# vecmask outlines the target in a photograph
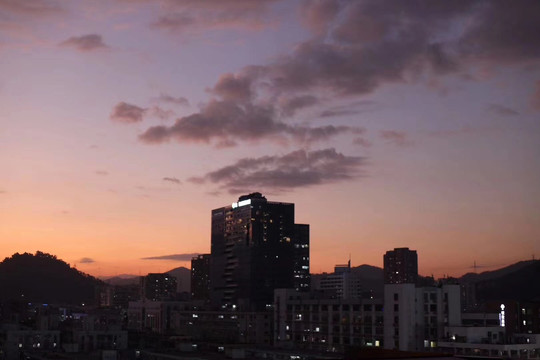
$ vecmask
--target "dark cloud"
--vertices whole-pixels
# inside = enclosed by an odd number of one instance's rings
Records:
[[[311,38],[299,44],[289,53],[266,65],[249,65],[233,74],[223,74],[209,91],[213,97],[199,112],[177,119],[174,125],[151,127],[139,136],[146,143],[158,143],[170,141],[210,143],[221,148],[242,141],[285,139],[302,142],[326,139],[337,134],[352,133],[351,128],[330,125],[317,127],[291,125],[287,118],[293,116],[297,110],[312,107],[320,107],[335,100],[356,98],[370,94],[387,84],[408,83],[424,81],[428,87],[443,75],[469,76],[475,69],[509,64],[526,65],[540,60],[540,1],[534,0],[513,1],[425,0],[350,1],[328,0],[303,1],[301,6],[302,22],[314,32]],[[218,3],[214,0],[197,6],[191,1],[178,1],[180,7],[188,5],[204,11],[218,12],[222,15],[233,9],[244,14],[267,6],[269,2],[254,4],[245,0]],[[327,108],[319,112],[319,119],[356,114],[356,108]],[[398,145],[410,144],[400,133],[386,132],[381,137]],[[182,26],[191,26],[197,22],[193,14],[180,12],[185,16],[178,18]],[[535,96],[532,104],[539,109],[539,99]]]
[[[162,93],[162,94],[158,97],[154,99],[161,102],[172,103],[178,105],[187,106],[189,105],[189,101],[184,97],[174,97],[170,95]]]
[[[96,261],[93,259],[88,257],[84,257],[82,258],[77,262],[84,264],[88,264],[93,263]]]
[[[183,117],[176,120],[175,124],[169,127],[165,126],[153,126],[140,135],[140,140],[149,143],[160,143],[169,141],[173,139],[179,142],[198,142],[209,143],[213,142],[217,146],[232,146],[238,141],[254,141],[273,138],[282,141],[289,138],[304,143],[325,140],[337,135],[345,133],[357,133],[363,130],[353,127],[331,125],[316,127],[286,124],[276,119],[276,110],[271,106],[263,106],[248,104],[241,105],[233,101],[224,101],[212,100],[198,113]]]
[[[252,98],[251,84],[252,80],[247,76],[231,74],[223,74],[218,80],[213,89],[209,90],[213,93],[225,100],[232,101],[236,101],[243,102],[248,101]]]
[[[383,130],[381,131],[380,132],[380,137],[385,140],[395,145],[400,146],[404,146],[411,145],[412,141],[407,137],[406,133],[402,131],[387,130]]]
[[[108,46],[104,43],[101,35],[95,34],[90,34],[77,37],[72,37],[64,41],[59,45],[67,47],[72,47],[80,51],[86,52],[108,48]]]
[[[96,173],[95,174],[103,176],[109,175],[110,174],[106,171],[102,170],[98,170],[94,172]]]
[[[519,112],[510,108],[504,106],[499,104],[489,104],[487,108],[492,113],[504,116],[518,116]]]
[[[347,156],[339,153],[334,149],[328,149],[312,151],[299,150],[280,156],[265,156],[258,158],[243,158],[233,164],[208,173],[201,177],[187,179],[195,184],[211,183],[216,184],[230,192],[236,192],[240,189],[246,190],[251,189],[273,189],[279,191],[302,187],[339,182],[353,179],[361,175],[361,168],[365,161],[363,157]]]
[[[143,108],[124,102],[120,102],[114,107],[110,115],[111,120],[120,122],[125,123],[134,123],[143,121],[143,116],[147,110]]]
[[[181,181],[178,179],[174,177],[165,177],[161,180],[169,182],[176,184],[181,184]]]
[[[183,261],[191,261],[192,258],[197,256],[200,254],[196,253],[185,253],[183,254],[175,254],[158,256],[154,256],[141,258],[143,260],[164,260]]]
[[[333,92],[335,96],[369,94],[385,84],[409,81],[420,78],[420,73],[429,72],[433,75],[467,72],[480,61],[494,65],[540,60],[540,2],[533,0],[515,2],[506,0],[496,1],[468,1],[464,0],[446,1],[414,0],[408,1],[390,0],[386,1],[311,1],[306,3],[303,8],[307,20],[323,34],[302,43],[290,54],[269,65],[256,67],[244,81],[251,84],[252,93],[257,84],[283,95],[320,89]],[[501,33],[500,37],[493,34],[493,26]]]

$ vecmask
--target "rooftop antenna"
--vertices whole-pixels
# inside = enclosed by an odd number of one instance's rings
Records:
[[[351,254],[349,254],[348,267],[350,270],[351,266]]]
[[[474,265],[473,266],[475,274],[476,272],[477,274],[477,268],[476,261],[474,261]]]

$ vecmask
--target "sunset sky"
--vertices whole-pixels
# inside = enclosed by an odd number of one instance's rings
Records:
[[[383,252],[400,246],[417,250],[421,275],[459,275],[471,271],[475,261],[481,271],[540,256],[540,1],[314,0],[98,0],[92,1],[0,0],[0,259],[18,252],[42,251],[54,254],[85,272],[98,276],[158,272],[189,265],[191,255],[210,251],[210,210],[232,203],[241,195],[258,190],[270,200],[296,203],[296,222],[311,225],[311,272],[331,271],[336,263],[368,264],[382,266]]]

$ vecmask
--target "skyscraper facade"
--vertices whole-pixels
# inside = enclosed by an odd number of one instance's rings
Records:
[[[210,282],[210,254],[202,254],[192,258],[191,263],[191,296],[193,300],[209,300],[210,288],[209,286]]]
[[[387,251],[383,258],[384,262],[384,278],[385,284],[404,284],[408,283],[412,284],[416,284],[418,277],[418,263],[417,252],[408,248],[396,248],[391,251]]]
[[[225,307],[242,307],[246,309],[260,309],[272,303],[274,288],[294,288],[301,290],[309,290],[309,225],[295,224],[293,203],[269,202],[260,192],[241,196],[234,204],[212,210],[210,278],[211,298],[213,304]]]
[[[143,297],[149,300],[154,301],[160,301],[169,300],[173,299],[176,295],[177,289],[177,279],[169,274],[167,273],[150,273],[146,276],[142,277],[140,281],[143,293]]]

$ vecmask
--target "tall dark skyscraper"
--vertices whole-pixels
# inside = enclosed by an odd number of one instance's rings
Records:
[[[192,258],[191,263],[191,293],[192,299],[197,300],[209,300],[210,292],[210,254],[201,254],[196,257]]]
[[[417,252],[408,248],[396,248],[392,251],[387,251],[384,257],[384,278],[385,284],[395,284],[416,283],[418,278],[418,261]]]
[[[212,210],[210,280],[212,302],[216,305],[231,307],[237,306],[246,309],[260,309],[272,303],[274,288],[294,288],[301,290],[309,290],[309,225],[295,224],[293,203],[269,202],[260,192],[241,196],[234,204]]]

